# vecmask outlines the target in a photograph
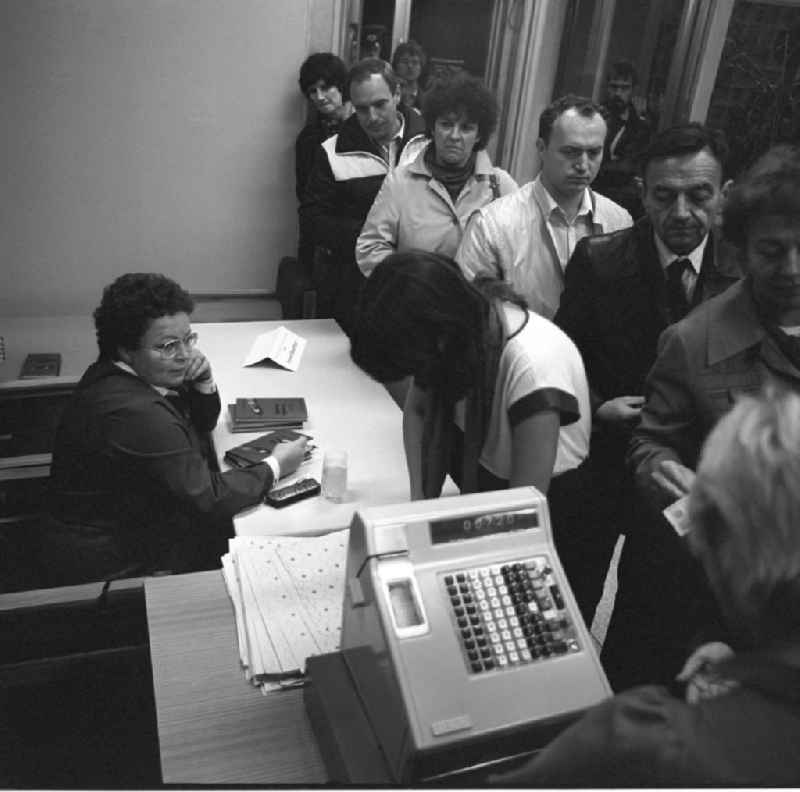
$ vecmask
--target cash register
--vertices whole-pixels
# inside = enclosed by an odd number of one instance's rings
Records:
[[[355,514],[350,527],[340,652],[308,659],[310,682],[305,691],[306,707],[332,781],[340,783],[479,783],[490,772],[512,766],[542,747],[587,708],[610,696],[610,689],[556,553],[545,497],[532,486],[363,509]]]

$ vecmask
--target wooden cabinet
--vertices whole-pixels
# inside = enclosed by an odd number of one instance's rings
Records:
[[[61,414],[73,391],[74,384],[58,384],[0,388],[0,593],[40,587],[44,584],[42,570],[38,567],[39,521],[43,508],[55,435]]]

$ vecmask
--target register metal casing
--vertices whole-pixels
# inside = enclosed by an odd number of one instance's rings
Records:
[[[490,762],[541,746],[584,710],[611,695],[609,686],[555,551],[546,500],[533,486],[514,489],[364,509],[353,516],[348,553],[342,631],[342,654],[365,713],[394,781],[407,783],[480,762]]]

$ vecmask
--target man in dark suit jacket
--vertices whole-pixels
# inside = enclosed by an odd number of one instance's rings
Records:
[[[740,395],[757,390],[767,381],[776,381],[785,387],[800,393],[800,150],[781,146],[766,154],[733,190],[725,206],[723,228],[726,238],[741,251],[746,278],[665,331],[659,342],[658,355],[646,381],[646,402],[628,450],[640,501],[649,516],[641,526],[647,530],[629,588],[640,597],[637,634],[631,634],[630,625],[620,625],[615,662],[628,671],[631,682],[637,682],[653,668],[660,669],[664,683],[679,670],[691,643],[722,617],[715,611],[706,580],[688,560],[684,543],[660,516],[661,510],[688,492],[703,442],[719,418],[726,413]],[[631,653],[622,643],[635,640],[642,672],[630,667]],[[764,541],[773,541],[770,525],[764,525]],[[786,580],[785,586],[796,586],[796,581]]]
[[[712,230],[726,187],[723,168],[727,151],[722,134],[695,123],[670,128],[655,137],[642,157],[643,199],[647,214],[630,229],[580,240],[565,272],[565,287],[555,321],[575,342],[583,356],[592,396],[594,423],[589,462],[593,487],[589,501],[596,530],[592,547],[586,549],[595,559],[596,579],[580,583],[593,589],[595,602],[600,597],[607,567],[620,530],[628,535],[620,566],[618,601],[604,652],[616,653],[615,639],[629,643],[621,627],[637,620],[638,595],[628,604],[625,572],[638,564],[638,553],[650,552],[636,512],[624,455],[642,406],[645,376],[655,359],[660,332],[705,300],[725,290],[740,277],[739,267]],[[614,687],[626,686],[627,679],[606,667]]]

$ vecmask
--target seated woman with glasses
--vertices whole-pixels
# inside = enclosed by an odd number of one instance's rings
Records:
[[[244,508],[256,504],[278,478],[295,470],[303,459],[305,439],[279,445],[265,463],[246,469],[219,472],[208,438],[220,413],[220,400],[208,360],[196,346],[197,336],[189,324],[194,301],[177,283],[160,274],[126,274],[107,286],[94,316],[99,350],[98,360],[87,369],[61,419],[55,440],[48,502],[50,518],[43,527],[42,560],[52,586],[161,571],[182,572],[217,567],[232,531],[231,517]]]

